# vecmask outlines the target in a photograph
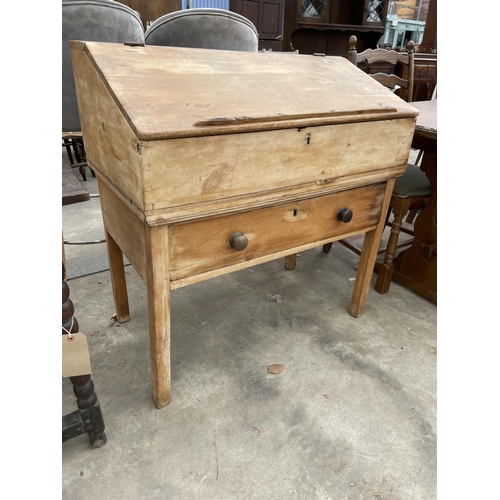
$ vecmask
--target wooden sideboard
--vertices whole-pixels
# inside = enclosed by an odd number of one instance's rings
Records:
[[[437,54],[417,53],[416,52],[414,60],[414,82],[413,101],[425,101],[431,99],[437,83]]]
[[[137,11],[143,21],[145,28],[150,23],[162,16],[173,11],[181,10],[182,6],[181,0],[118,0],[122,3]]]
[[[330,2],[322,0],[290,0],[295,2],[294,20],[292,20],[290,10],[286,22],[295,26],[292,33],[288,32],[289,39],[285,40],[284,45],[305,54],[322,53],[329,55],[346,55],[349,45],[349,38],[352,34],[358,37],[358,51],[376,47],[378,41],[383,34],[388,0],[335,0]]]

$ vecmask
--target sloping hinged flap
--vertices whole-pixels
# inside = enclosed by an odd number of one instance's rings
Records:
[[[320,57],[290,53],[258,53],[152,46],[130,46],[122,44],[95,42],[71,42],[73,49],[83,47],[138,139],[146,141],[162,139],[276,129],[361,121],[414,117],[418,115],[418,111],[342,57]]]

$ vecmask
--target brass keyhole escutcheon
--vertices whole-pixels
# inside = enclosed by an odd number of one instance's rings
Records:
[[[234,232],[230,237],[229,239],[229,243],[231,247],[238,251],[242,251],[243,250],[247,247],[248,243],[248,239],[243,233],[239,232]]]

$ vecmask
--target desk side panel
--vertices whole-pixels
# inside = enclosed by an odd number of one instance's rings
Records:
[[[73,47],[71,50],[78,104],[87,158],[90,165],[118,190],[135,204],[139,209],[143,210],[142,161],[142,146],[129,126],[92,63],[84,50]]]
[[[143,281],[146,282],[147,264],[145,250],[145,223],[136,212],[132,210],[128,204],[113,191],[114,190],[98,177],[98,185],[100,196],[102,213],[105,230],[110,234],[134,268]]]
[[[396,176],[405,172],[415,126],[414,118],[345,124],[204,137],[199,137],[149,142],[144,151],[144,198],[146,215],[158,214],[173,207],[187,206],[250,195],[260,196],[264,193],[297,187],[309,190],[312,183],[318,190],[341,183],[344,190],[359,185],[359,177],[366,177],[368,183],[379,182],[388,179],[387,171],[396,169]],[[342,181],[347,178],[357,179],[351,186]]]

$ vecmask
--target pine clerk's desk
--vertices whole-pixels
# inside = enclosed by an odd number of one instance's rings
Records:
[[[394,181],[406,168],[418,111],[341,57],[320,57],[272,52],[256,53],[73,41],[71,45],[74,74],[88,162],[97,173],[117,318],[121,323],[130,319],[123,262],[124,253],[147,286],[153,401],[159,409],[170,402],[170,290],[295,253],[359,233],[366,233],[349,309],[351,315],[358,318],[363,312]]]

